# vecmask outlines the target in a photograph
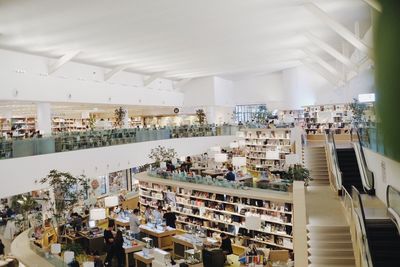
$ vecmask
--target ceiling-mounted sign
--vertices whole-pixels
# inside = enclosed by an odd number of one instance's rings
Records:
[[[174,108],[174,112],[175,114],[179,113],[180,109],[179,111],[179,108]]]

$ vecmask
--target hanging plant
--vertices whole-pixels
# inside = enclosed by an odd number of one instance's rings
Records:
[[[87,196],[87,192],[89,188],[89,182],[87,178],[83,175],[76,177],[67,172],[60,172],[56,170],[51,170],[49,174],[45,177],[36,182],[49,185],[54,194],[54,203],[50,203],[52,208],[49,210],[52,214],[58,225],[66,221],[66,217],[72,210],[75,204],[82,200]]]
[[[150,159],[152,159],[156,164],[158,167],[160,164],[160,162],[165,162],[163,161],[171,160],[177,157],[177,155],[176,151],[172,148],[166,148],[160,145],[155,148],[151,149],[151,151],[149,155],[148,155]]]
[[[352,122],[354,126],[354,127],[358,128],[360,125],[366,121],[364,117],[364,113],[368,108],[368,106],[364,103],[360,103],[357,99],[353,98],[353,103],[350,104],[350,106],[352,113]]]
[[[197,119],[200,125],[202,125],[206,123],[206,115],[203,109],[198,109],[197,111],[196,109],[196,113]]]
[[[126,110],[121,107],[118,108],[114,111],[116,124],[117,127],[122,128],[126,114],[127,113]]]

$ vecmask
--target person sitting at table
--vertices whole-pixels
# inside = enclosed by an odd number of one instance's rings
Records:
[[[108,228],[104,230],[104,237],[107,255],[104,264],[106,266],[112,266],[112,261],[114,254],[115,249],[114,242],[114,236],[112,231],[114,227],[115,223],[114,220],[109,220],[108,227]]]
[[[220,248],[223,252],[225,257],[225,261],[227,261],[227,255],[229,255],[233,253],[232,245],[231,240],[225,233],[221,233],[220,235],[221,239],[221,243]]]
[[[225,176],[225,178],[229,181],[235,181],[235,174],[233,172],[233,168],[230,166],[228,166],[228,171]]]
[[[176,227],[175,223],[177,219],[175,213],[171,211],[171,207],[168,207],[166,212],[163,217],[165,219],[166,223],[166,225],[172,228],[176,228]]]
[[[139,213],[139,209],[134,209],[133,214],[132,213],[129,219],[130,226],[130,230],[132,233],[134,238],[138,240],[140,236],[140,232],[139,225],[140,227]]]

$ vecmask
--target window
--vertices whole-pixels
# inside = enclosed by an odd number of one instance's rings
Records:
[[[241,122],[242,123],[251,122],[254,118],[258,112],[262,111],[267,110],[267,108],[265,104],[255,104],[251,105],[237,105],[235,108],[235,118],[237,123]]]

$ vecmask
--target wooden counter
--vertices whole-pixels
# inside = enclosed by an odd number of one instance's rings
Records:
[[[142,250],[145,245],[145,243],[141,241],[137,240],[135,240],[137,244],[137,245],[132,246],[128,247],[124,247],[125,257],[125,266],[127,267],[131,266],[129,264],[129,260],[130,256],[134,253]]]
[[[143,252],[141,251],[139,252],[135,252],[134,255],[135,263],[135,267],[150,267],[152,266],[152,262],[154,258],[152,255],[149,255],[149,257],[144,257]]]
[[[172,249],[172,236],[176,234],[176,229],[168,227],[165,231],[160,231],[151,228],[146,225],[140,225],[140,231],[146,235],[152,238],[155,246],[160,249]]]

